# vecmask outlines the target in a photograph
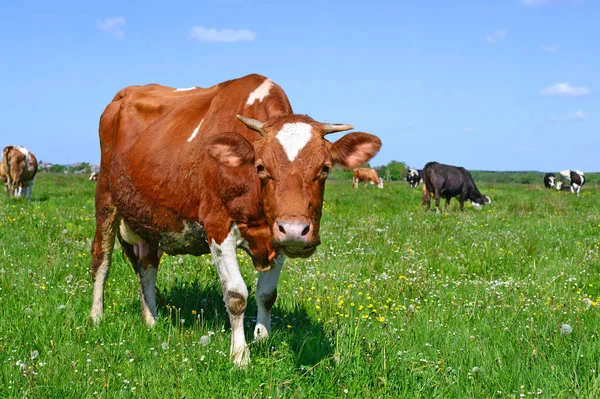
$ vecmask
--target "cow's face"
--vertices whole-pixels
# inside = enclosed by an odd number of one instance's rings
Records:
[[[491,205],[492,200],[489,196],[483,195],[479,198],[471,200],[472,205],[475,209],[480,210],[483,206],[487,204]]]
[[[239,118],[250,128],[261,133],[262,137],[255,143],[248,143],[242,136],[228,133],[215,138],[209,147],[209,153],[224,165],[236,167],[244,163],[253,162],[257,175],[260,180],[262,200],[265,216],[271,231],[272,243],[290,257],[306,257],[312,255],[320,243],[319,231],[325,182],[331,169],[336,163],[348,168],[357,167],[372,158],[380,148],[381,142],[376,136],[365,133],[350,133],[332,143],[324,139],[325,134],[352,129],[350,125],[336,125],[319,123],[307,116],[289,115],[265,122],[243,117]]]

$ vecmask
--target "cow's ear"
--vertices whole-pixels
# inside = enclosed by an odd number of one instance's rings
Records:
[[[254,146],[238,133],[219,133],[208,141],[207,151],[212,157],[223,165],[229,167],[236,167],[246,163],[254,164],[255,154]]]
[[[371,134],[359,132],[355,132],[344,136],[332,144],[331,150],[333,162],[341,165],[346,168],[354,168],[363,164],[372,158],[379,150],[381,146],[381,142],[379,138]]]

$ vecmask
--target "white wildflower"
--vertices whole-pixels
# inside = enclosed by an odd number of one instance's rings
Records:
[[[560,329],[560,333],[564,335],[568,335],[568,334],[572,333],[572,327],[568,324],[565,323],[561,325]]]

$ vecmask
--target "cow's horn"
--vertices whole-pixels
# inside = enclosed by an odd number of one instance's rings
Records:
[[[241,115],[237,115],[237,118],[242,122],[249,128],[260,133],[261,135],[265,135],[262,129],[264,123],[260,121],[247,117]]]
[[[490,197],[486,195],[487,196],[484,196],[487,200],[490,205],[492,202],[491,198]]]
[[[345,124],[338,124],[324,123],[323,125],[324,131],[324,135],[331,133],[339,132],[353,129],[355,128],[351,125]]]

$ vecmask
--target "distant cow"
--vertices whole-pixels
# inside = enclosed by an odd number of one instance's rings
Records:
[[[556,183],[555,179],[555,175],[552,173],[546,173],[544,176],[543,180],[545,188],[550,189],[555,187],[555,183]]]
[[[99,127],[101,162],[95,194],[96,230],[92,245],[93,302],[90,317],[97,323],[103,316],[104,292],[116,236],[137,274],[143,318],[148,327],[154,325],[157,318],[155,286],[161,254],[211,254],[222,284],[223,298],[232,330],[230,356],[236,366],[246,366],[250,360],[244,329],[248,290],[238,263],[237,249],[246,250],[259,274],[255,293],[258,311],[254,331],[255,340],[267,339],[271,326],[271,310],[276,300],[279,276],[286,258],[306,258],[314,253],[321,242],[319,235],[325,185],[330,169],[337,164],[347,168],[354,168],[368,161],[378,152],[382,142],[375,135],[359,132],[349,133],[334,141],[326,140],[326,134],[354,129],[351,125],[318,122],[308,116],[294,113],[287,96],[281,87],[266,77],[254,74],[204,88],[177,89],[156,84],[127,87],[117,93],[101,115]]]
[[[423,170],[413,169],[409,169],[406,180],[409,184],[410,187],[414,188],[418,187],[419,183],[422,181],[423,177]]]
[[[464,167],[458,167],[442,164],[435,162],[430,162],[425,165],[423,172],[424,186],[423,193],[423,204],[427,205],[427,209],[430,209],[430,198],[433,194],[435,198],[436,211],[439,212],[439,202],[441,197],[446,199],[446,206],[448,206],[451,198],[458,197],[461,211],[463,210],[464,203],[467,199],[471,201],[474,207],[479,208],[487,203],[491,203],[491,199],[481,194],[475,184],[470,173]]]
[[[97,181],[98,179],[98,173],[96,172],[91,172],[89,179],[91,181]]]
[[[563,182],[559,181],[558,183],[557,181],[555,188],[557,189],[555,190],[561,191],[573,193],[574,191],[573,187],[572,186],[568,184],[564,184]]]
[[[383,179],[380,178],[375,170],[371,168],[355,168],[353,171],[353,187],[358,189],[359,182],[364,181],[365,185],[370,184],[377,184],[378,188],[383,188]]]
[[[570,170],[565,170],[560,172],[561,175],[570,180],[571,191],[575,193],[579,196],[581,188],[585,182],[584,172],[578,170],[574,171]]]
[[[21,146],[6,146],[3,151],[0,172],[1,178],[5,183],[6,192],[9,199],[12,195],[17,198],[26,197],[31,201],[32,190],[36,173],[38,169],[38,163],[36,158],[32,152]]]

